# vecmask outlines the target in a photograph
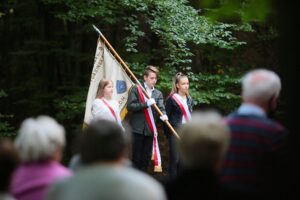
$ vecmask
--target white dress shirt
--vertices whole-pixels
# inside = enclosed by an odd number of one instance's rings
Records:
[[[153,90],[154,92],[154,86],[153,88],[149,88],[145,82],[144,84],[145,88],[150,98],[151,98],[152,94]]]

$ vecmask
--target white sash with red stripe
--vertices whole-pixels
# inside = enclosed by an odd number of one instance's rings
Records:
[[[157,134],[157,129],[155,123],[154,118],[151,107],[147,107],[149,108],[144,109],[144,112],[147,123],[153,135],[153,144],[152,153],[152,157],[154,161],[154,171],[157,172],[162,172],[161,161],[161,157],[158,143]],[[138,93],[142,103],[145,103],[147,98],[144,95],[141,86],[138,86],[137,89],[138,89]]]
[[[122,124],[120,118],[118,117],[117,116],[116,112],[109,104],[104,98],[99,99],[103,102],[103,103],[108,109],[114,118],[116,122],[120,125],[121,125],[122,128]]]
[[[184,101],[180,95],[176,93],[175,92],[172,96],[172,97],[178,105],[183,114],[182,123],[183,124],[184,124],[191,120],[191,114],[188,107],[187,102],[188,101]]]

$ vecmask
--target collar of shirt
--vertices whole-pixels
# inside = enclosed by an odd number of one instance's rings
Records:
[[[187,104],[187,98],[188,97],[184,98],[177,93],[173,93],[177,96],[175,97],[178,97],[182,102]]]
[[[261,108],[260,107],[253,104],[251,104],[243,103],[239,108],[237,112],[239,113],[237,114],[244,114],[248,115],[250,114],[260,116],[264,116],[265,118],[266,114],[265,111]]]
[[[152,96],[152,92],[153,92],[155,88],[153,87],[152,89],[148,87],[146,83],[144,81],[144,86],[146,90],[150,97]]]

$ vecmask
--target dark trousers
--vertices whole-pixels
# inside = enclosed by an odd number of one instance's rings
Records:
[[[145,172],[147,172],[148,166],[149,166],[149,162],[151,159],[152,154],[153,136],[147,136],[137,133],[133,133],[132,142],[132,158],[133,166],[136,168]]]
[[[179,157],[178,152],[176,147],[176,143],[177,137],[176,139],[174,135],[170,135],[168,138],[169,146],[169,174],[172,179],[176,177],[178,173],[179,169]]]

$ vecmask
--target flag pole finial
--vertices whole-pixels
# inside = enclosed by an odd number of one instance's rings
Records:
[[[93,24],[92,25],[96,32],[97,31],[99,34],[100,35],[102,35],[101,31]]]

